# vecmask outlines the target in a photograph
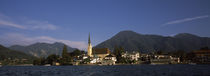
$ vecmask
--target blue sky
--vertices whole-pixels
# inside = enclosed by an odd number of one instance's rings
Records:
[[[65,0],[60,1],[56,0],[20,0],[0,0],[0,44],[7,46],[17,44],[22,45],[26,45],[38,42],[45,42],[52,43],[57,41],[66,43],[68,45],[82,49],[85,49],[87,46],[88,33],[92,34],[91,35],[92,44],[96,45],[101,42],[110,38],[119,32],[125,30],[132,30],[141,34],[155,34],[167,36],[171,36],[180,33],[191,33],[200,36],[206,37],[210,37],[210,0]]]

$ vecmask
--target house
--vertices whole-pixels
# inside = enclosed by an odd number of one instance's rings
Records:
[[[117,61],[116,56],[115,56],[111,54],[108,55],[103,59],[108,60],[112,60],[116,62]]]
[[[151,64],[175,64],[180,63],[180,59],[175,57],[173,57],[169,55],[153,55],[155,56],[151,59],[150,60]]]
[[[93,64],[100,63],[101,61],[102,60],[98,57],[93,57],[92,59],[91,57],[90,63]]]
[[[126,52],[122,54],[122,57],[127,58],[131,60],[136,60],[137,62],[140,57],[140,53],[135,51],[134,51],[130,53],[129,54],[126,50]]]
[[[103,65],[115,65],[115,63],[117,60],[115,56],[111,54],[110,54],[106,56],[101,63]]]

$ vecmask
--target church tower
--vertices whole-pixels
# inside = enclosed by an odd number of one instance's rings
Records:
[[[89,33],[88,44],[88,56],[92,57],[92,47],[90,39],[90,35]]]

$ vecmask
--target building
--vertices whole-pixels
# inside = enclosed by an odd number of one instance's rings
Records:
[[[100,63],[105,57],[111,53],[109,49],[107,48],[98,48],[92,49],[91,40],[90,39],[90,35],[89,33],[88,44],[88,49],[87,54],[90,58],[90,63]],[[84,59],[88,58],[86,57],[82,58]]]
[[[100,63],[102,60],[100,58],[96,57],[92,57],[90,61],[90,63],[95,64],[96,63]]]
[[[205,63],[203,64],[208,63],[209,65],[210,61],[210,50],[208,49],[203,49],[205,50],[201,50],[193,51],[193,52],[195,56],[193,60],[195,61],[193,62],[200,63]]]
[[[134,52],[128,53],[127,51],[121,55],[123,56],[121,57],[127,58],[131,60],[136,60],[137,62],[140,57],[140,53],[138,52],[132,51]]]
[[[111,54],[110,54],[106,56],[101,63],[103,65],[115,65],[115,63],[117,60],[115,56]]]
[[[173,57],[169,55],[154,55],[154,57],[150,59],[150,63],[153,64],[176,64],[180,63],[180,59],[175,57]]]
[[[117,61],[116,56],[115,56],[111,54],[107,55],[104,59],[105,60],[113,60],[115,63]]]
[[[89,33],[88,44],[88,53],[87,51],[88,56],[93,57],[92,52],[92,47],[90,38],[90,34]]]
[[[97,48],[93,49],[92,55],[95,57],[101,58],[99,59],[101,60],[105,58],[105,57],[111,53],[111,51],[107,48]]]

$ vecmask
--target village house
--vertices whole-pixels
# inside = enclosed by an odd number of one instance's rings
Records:
[[[137,62],[140,57],[140,53],[135,51],[134,51],[130,53],[128,53],[127,51],[124,53],[122,53],[122,57],[127,58],[131,60],[136,60]]]
[[[175,57],[173,57],[169,55],[154,55],[154,57],[150,59],[151,64],[175,64],[180,63],[180,59]]]
[[[115,63],[117,60],[115,56],[111,54],[110,54],[106,56],[101,63],[103,65],[115,65]]]

